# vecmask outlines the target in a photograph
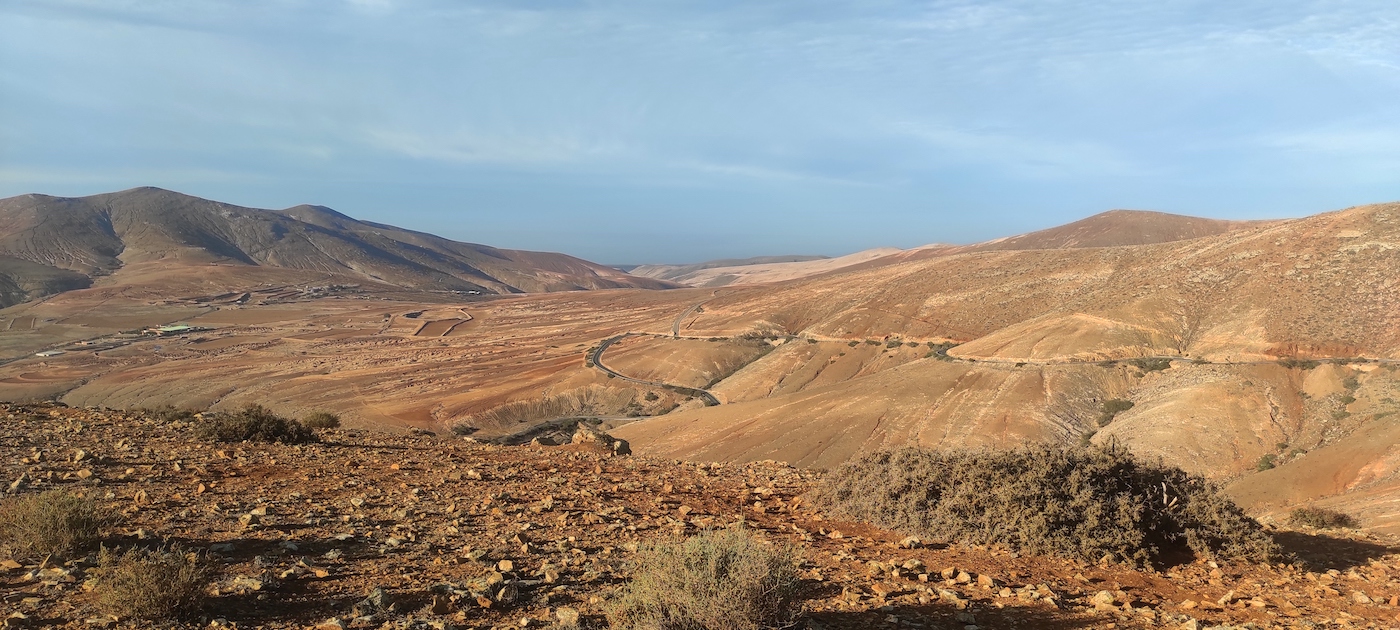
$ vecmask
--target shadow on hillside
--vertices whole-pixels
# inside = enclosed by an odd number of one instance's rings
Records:
[[[808,619],[808,629],[813,630],[862,630],[885,627],[890,628],[959,628],[974,625],[981,629],[1014,629],[1034,628],[1040,630],[1073,630],[1104,626],[1105,619],[1044,607],[970,608],[966,611],[959,611],[950,606],[931,605],[927,606],[894,606],[889,609],[863,612],[828,612],[811,614]]]
[[[1344,570],[1366,564],[1371,560],[1400,550],[1374,542],[1292,531],[1280,531],[1273,534],[1274,538],[1285,551],[1294,556],[1309,570],[1321,572],[1330,569]]]
[[[983,629],[1015,628],[1020,629],[1074,630],[1082,628],[1101,627],[1106,621],[1091,614],[1069,612],[1044,603],[1031,603],[1011,601],[1005,608],[997,608],[985,601],[973,602],[966,610],[960,610],[949,603],[937,601],[919,605],[893,604],[873,610],[856,612],[828,612],[812,613],[806,617],[808,630],[863,630],[873,628],[962,628],[971,624]],[[841,587],[834,583],[804,582],[802,598],[809,601],[833,599],[842,593]]]

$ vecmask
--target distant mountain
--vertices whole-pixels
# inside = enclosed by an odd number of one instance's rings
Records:
[[[620,271],[562,254],[511,250],[454,241],[429,234],[357,220],[321,206],[302,205],[279,211],[253,209],[207,200],[162,189],[148,187],[78,198],[68,198],[31,194],[0,200],[0,306],[90,285],[93,278],[114,274],[129,264],[157,262],[196,265],[218,263],[325,272],[407,288],[507,293],[614,288],[671,288],[677,285],[665,281],[634,277]]]
[[[729,275],[732,268],[745,268],[804,263],[814,261],[830,260],[825,256],[795,255],[762,256],[740,259],[721,259],[686,265],[670,265],[662,264],[638,265],[626,270],[632,275],[672,281],[693,286],[719,286],[730,283],[721,281],[720,284],[707,284],[714,279]]]
[[[695,287],[718,287],[783,281],[818,275],[843,269],[863,269],[903,262],[976,252],[1098,248],[1155,244],[1194,239],[1262,225],[1267,222],[1219,220],[1148,211],[1112,210],[1068,224],[1034,232],[966,245],[932,244],[906,250],[891,248],[875,248],[835,258],[812,256],[773,256],[734,260],[718,260],[689,265],[641,265],[623,268],[632,275],[667,280]]]

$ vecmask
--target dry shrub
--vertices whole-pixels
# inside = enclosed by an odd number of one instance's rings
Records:
[[[166,550],[134,549],[118,554],[104,548],[100,554],[94,590],[97,605],[105,612],[119,617],[147,620],[171,620],[191,617],[201,609],[208,596],[207,587],[214,573],[213,567],[203,558],[193,553],[186,553],[177,546]]]
[[[632,569],[632,577],[607,610],[610,627],[628,630],[689,630],[712,629],[753,630],[791,627],[798,613],[798,559],[792,547],[769,545],[742,529],[727,529],[703,533],[682,542],[656,544],[639,551]]]
[[[317,411],[306,415],[301,420],[301,424],[307,428],[312,429],[334,429],[341,427],[341,421],[339,415],[333,413],[322,411]]]
[[[205,416],[196,426],[196,435],[202,439],[223,442],[236,442],[249,441],[294,444],[313,442],[318,439],[313,431],[295,420],[281,417],[259,405],[250,405],[239,411],[230,413],[223,412]]]
[[[1293,526],[1307,526],[1320,529],[1349,528],[1355,528],[1358,524],[1355,518],[1350,515],[1337,511],[1324,508],[1312,507],[1304,507],[1293,510],[1289,518],[1289,524]]]
[[[193,419],[196,412],[187,409],[177,408],[172,405],[167,405],[151,408],[144,408],[137,411],[142,414],[153,420],[163,424],[169,424],[177,422],[188,421]]]
[[[1025,553],[1060,556],[1095,561],[1106,555],[1137,565],[1164,563],[1164,556],[1189,551],[1205,557],[1262,561],[1278,558],[1280,550],[1269,535],[1211,483],[1174,467],[1140,462],[1121,449],[1068,449],[1041,447],[1018,450],[933,452],[913,448],[870,455],[853,461],[832,472],[813,493],[813,499],[836,514],[930,539],[971,544],[1000,544]]]
[[[115,525],[119,519],[116,514],[100,506],[92,499],[78,496],[63,490],[50,490],[42,493],[7,499],[0,507],[0,542],[14,554],[30,554],[66,559],[87,550],[100,539],[103,530]]]

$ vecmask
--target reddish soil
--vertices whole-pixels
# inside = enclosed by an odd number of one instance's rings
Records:
[[[563,606],[580,611],[584,627],[604,627],[603,604],[626,578],[635,546],[739,522],[769,540],[796,545],[802,553],[806,617],[811,628],[945,627],[1014,628],[1144,628],[1254,624],[1255,628],[1396,626],[1400,592],[1400,559],[1388,540],[1279,530],[1275,535],[1299,560],[1286,566],[1193,563],[1145,571],[957,545],[901,546],[901,534],[852,523],[828,521],[802,501],[819,474],[765,462],[742,465],[697,464],[637,457],[612,457],[577,447],[490,447],[458,438],[339,430],[322,433],[322,443],[302,446],[199,443],[185,423],[162,424],[139,414],[41,406],[0,405],[0,475],[27,493],[58,487],[93,496],[125,515],[125,522],[105,540],[108,546],[152,546],[171,541],[211,553],[222,569],[207,615],[244,627],[306,628],[336,617],[348,627],[520,627],[522,620],[548,627]],[[20,612],[55,628],[89,628],[103,619],[84,586],[91,559],[41,569],[32,558],[16,557],[20,568],[0,569],[0,610]],[[517,587],[518,597],[486,606],[464,594],[499,570],[495,578]],[[349,610],[378,586],[397,604],[372,620],[353,620]],[[262,508],[267,514],[246,527],[239,517]],[[1115,602],[1095,607],[1095,596]]]

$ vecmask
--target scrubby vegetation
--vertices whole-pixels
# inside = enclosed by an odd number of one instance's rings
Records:
[[[1134,404],[1132,401],[1123,399],[1108,399],[1102,403],[1099,417],[1096,423],[1101,427],[1106,426],[1112,422],[1118,414],[1133,408]]]
[[[141,413],[152,419],[162,423],[169,423],[192,420],[195,416],[197,412],[187,409],[177,408],[171,405],[166,405],[159,407],[141,409]]]
[[[202,439],[220,442],[239,442],[246,441],[297,444],[315,442],[317,438],[314,432],[296,420],[282,417],[259,405],[250,405],[239,411],[207,414],[195,425],[196,435]]]
[[[310,429],[332,429],[341,427],[341,421],[339,415],[333,413],[322,411],[317,411],[306,415],[301,420],[301,424]]]
[[[1303,507],[1292,511],[1289,518],[1289,524],[1293,526],[1305,526],[1322,529],[1349,528],[1357,527],[1358,523],[1352,516],[1341,512],[1324,508],[1312,507]]]
[[[1266,453],[1260,457],[1256,464],[1256,471],[1261,472],[1272,469],[1276,467],[1276,456],[1271,453]]]
[[[768,545],[752,534],[740,529],[727,529],[704,533],[682,542],[661,543],[641,549],[634,561],[632,577],[609,607],[608,618],[611,627],[626,630],[690,630],[711,629],[754,630],[791,627],[798,612],[799,563],[795,551],[789,547]]]
[[[1133,359],[1127,362],[1137,367],[1144,372],[1165,370],[1171,367],[1172,359],[1161,357],[1155,357],[1151,358],[1145,358]]]
[[[1175,554],[1193,553],[1205,557],[1264,561],[1278,557],[1280,551],[1270,536],[1211,483],[1176,468],[1138,461],[1125,451],[1112,448],[1066,449],[1044,447],[1010,451],[971,451],[937,452],[909,448],[859,458],[832,472],[813,494],[814,501],[840,515],[933,540],[964,543],[1003,545],[1024,553],[1050,554],[1093,561],[1106,555],[1138,565],[1162,564]]]
[[[132,549],[120,554],[104,549],[100,555],[94,591],[99,608],[117,617],[153,621],[173,620],[191,617],[201,609],[207,598],[207,588],[214,572],[212,566],[200,556],[182,551],[178,546],[167,550]]]
[[[19,556],[47,557],[66,559],[89,549],[100,539],[103,530],[115,525],[119,519],[115,514],[98,506],[94,500],[62,490],[50,490],[45,492],[6,499],[0,506],[0,545]]]
[[[1308,360],[1291,357],[1287,357],[1278,360],[1278,363],[1285,368],[1307,370],[1312,370],[1321,364],[1315,360]]]

